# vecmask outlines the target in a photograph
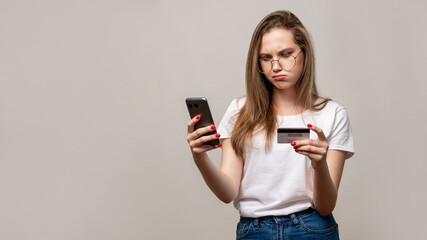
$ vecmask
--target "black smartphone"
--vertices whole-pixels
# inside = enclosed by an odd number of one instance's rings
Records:
[[[214,124],[213,118],[211,114],[207,99],[203,97],[197,97],[193,98],[186,98],[186,104],[191,118],[193,118],[200,114],[201,118],[195,125],[194,131],[195,130],[204,127],[209,126]],[[220,144],[220,143],[219,139],[214,139],[214,140],[204,143],[206,145],[216,145]],[[217,133],[215,128],[215,130],[206,134],[205,134],[201,136],[205,136]]]

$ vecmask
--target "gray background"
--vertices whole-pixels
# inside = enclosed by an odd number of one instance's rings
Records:
[[[421,239],[425,237],[426,189],[426,159],[425,155],[427,127],[426,85],[427,34],[424,26],[427,21],[427,5],[425,1],[167,1],[156,0],[50,1],[0,0],[0,239],[233,239],[238,214],[232,205],[222,204],[207,188],[192,160],[186,140],[186,123],[190,119],[183,100],[190,95],[208,97],[215,120],[218,124],[232,98],[244,95],[244,73],[246,56],[252,32],[262,17],[277,9],[289,9],[299,17],[311,33],[314,40],[317,63],[318,84],[322,95],[330,97],[348,109],[355,140],[356,155],[346,163],[335,214],[340,225],[341,239]],[[209,154],[219,165],[220,149]]]

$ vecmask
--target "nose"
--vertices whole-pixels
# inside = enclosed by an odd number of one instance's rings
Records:
[[[282,70],[282,66],[280,64],[279,60],[272,60],[272,67],[273,71],[277,72],[278,71]]]

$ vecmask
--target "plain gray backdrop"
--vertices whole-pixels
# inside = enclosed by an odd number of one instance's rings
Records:
[[[346,164],[335,211],[342,239],[425,239],[426,183],[427,86],[425,77],[427,53],[427,3],[423,1],[208,1],[122,0],[54,1],[0,0],[0,239],[16,240],[171,239],[233,239],[239,215],[233,206],[222,203],[209,191],[192,160],[186,137],[186,123],[190,119],[183,99],[192,96],[203,96],[208,98],[216,123],[220,121],[231,99],[245,95],[244,76],[246,56],[252,33],[259,21],[271,11],[287,9],[295,13],[310,31],[314,42],[317,66],[317,82],[322,95],[330,97],[347,108],[354,136],[356,153]],[[221,149],[209,154],[219,165]]]

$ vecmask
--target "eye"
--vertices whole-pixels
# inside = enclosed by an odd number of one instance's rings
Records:
[[[271,61],[271,57],[265,56],[261,56],[263,57],[259,57],[259,60],[264,61]]]
[[[287,58],[291,56],[292,55],[288,53],[284,53],[279,56],[282,58]]]

